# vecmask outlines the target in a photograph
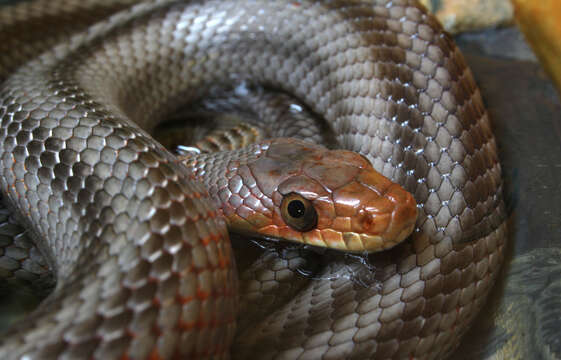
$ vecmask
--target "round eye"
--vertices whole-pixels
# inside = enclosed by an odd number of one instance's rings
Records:
[[[311,230],[317,226],[317,213],[311,202],[300,195],[296,193],[291,193],[283,197],[281,204],[281,215],[286,224],[295,230],[303,232]]]

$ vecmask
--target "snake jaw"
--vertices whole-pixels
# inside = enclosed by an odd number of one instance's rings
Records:
[[[259,162],[268,174],[274,174],[278,181],[276,187],[267,179],[267,188],[275,188],[270,195],[274,206],[270,214],[270,222],[261,217],[257,222],[257,214],[245,217],[246,222],[257,226],[251,231],[251,225],[245,224],[244,230],[274,238],[282,238],[289,241],[353,252],[376,252],[391,248],[407,238],[414,228],[417,216],[416,202],[411,194],[376,171],[364,156],[345,150],[328,150],[323,147],[295,140],[278,139],[268,149],[275,152],[268,160]],[[301,232],[290,227],[281,216],[280,206],[284,197],[295,193],[310,201],[317,213],[317,226],[312,230]],[[253,166],[253,172],[256,173],[260,166]],[[285,166],[288,158],[291,166]],[[276,168],[272,159],[278,161]],[[256,174],[257,179],[261,178],[262,174]]]

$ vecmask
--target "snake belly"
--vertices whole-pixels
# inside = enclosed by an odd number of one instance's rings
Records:
[[[35,239],[57,276],[56,290],[24,321],[15,325],[0,341],[0,358],[238,358],[289,359],[441,359],[453,350],[485,300],[502,263],[506,234],[500,166],[487,112],[476,85],[458,49],[431,16],[412,0],[296,2],[238,1],[150,1],[125,9],[44,53],[10,75],[0,88],[0,182],[5,199]],[[289,93],[323,118],[335,132],[340,146],[367,155],[376,169],[411,192],[420,206],[416,230],[408,240],[389,251],[369,256],[376,282],[368,287],[336,276],[342,269],[335,264],[326,265],[319,280],[301,280],[293,298],[281,305],[276,304],[260,322],[236,330],[237,279],[224,223],[200,184],[190,180],[188,170],[148,135],[168,114],[217,85],[227,86],[248,80]],[[269,279],[255,277],[249,287],[255,289]]]

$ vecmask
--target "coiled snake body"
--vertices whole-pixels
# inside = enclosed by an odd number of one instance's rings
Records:
[[[502,262],[506,227],[501,195],[501,176],[495,143],[481,96],[457,48],[415,1],[401,0],[298,2],[246,1],[156,1],[143,3],[120,12],[53,48],[15,71],[0,88],[0,168],[2,191],[23,224],[27,225],[58,276],[56,289],[25,321],[16,325],[1,341],[0,358],[208,358],[361,359],[440,358],[452,351],[485,299]],[[376,169],[411,192],[420,208],[415,233],[395,248],[368,256],[375,281],[365,286],[336,275],[344,270],[337,261],[320,267],[318,279],[282,281],[284,273],[274,268],[242,276],[240,324],[235,332],[237,282],[224,223],[200,184],[191,180],[189,171],[148,135],[165,116],[217,85],[230,86],[246,80],[289,93],[329,123],[342,147],[367,155]],[[245,321],[244,314],[261,305],[259,323]],[[292,294],[287,300],[275,301],[275,291]],[[276,259],[289,264],[294,258]]]

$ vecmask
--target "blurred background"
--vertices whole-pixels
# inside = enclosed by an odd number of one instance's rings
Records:
[[[447,31],[454,35],[466,32],[472,32],[492,28],[517,26],[524,34],[525,39],[531,47],[540,61],[559,89],[561,88],[561,65],[558,60],[561,54],[561,20],[561,1],[556,0],[419,0],[429,11],[433,12]]]

